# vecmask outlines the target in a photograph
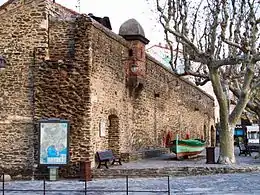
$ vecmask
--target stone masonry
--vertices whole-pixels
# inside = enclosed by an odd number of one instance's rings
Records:
[[[12,175],[25,174],[30,172],[33,166],[38,160],[38,135],[37,120],[47,118],[60,118],[69,120],[71,125],[70,144],[70,163],[67,169],[70,175],[76,175],[79,170],[79,161],[90,160],[95,165],[95,151],[110,149],[127,160],[134,152],[153,148],[164,147],[166,135],[170,133],[175,137],[178,133],[182,139],[188,134],[193,138],[202,138],[207,140],[208,145],[214,144],[215,133],[214,128],[214,102],[213,98],[186,80],[178,77],[164,67],[149,55],[145,54],[145,46],[148,42],[141,27],[138,22],[132,19],[131,22],[139,28],[140,34],[131,35],[125,34],[121,36],[106,28],[88,16],[78,14],[60,5],[48,0],[10,0],[0,7],[0,35],[1,39],[0,54],[7,61],[5,69],[0,69],[0,171],[5,171]],[[138,73],[130,72],[133,64],[137,65]]]

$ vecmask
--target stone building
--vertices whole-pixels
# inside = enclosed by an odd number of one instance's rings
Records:
[[[70,159],[69,170],[74,174],[81,160],[90,160],[95,165],[94,157],[97,150],[111,149],[128,161],[138,151],[160,147],[164,147],[166,135],[171,132],[174,136],[178,134],[183,138],[188,134],[192,137],[206,139],[208,144],[214,143],[214,102],[213,98],[189,82],[173,74],[152,57],[145,53],[145,46],[149,41],[145,36],[144,30],[135,19],[127,20],[121,27],[118,35],[87,15],[80,15],[50,0],[10,0],[0,7],[0,53],[1,59],[0,82],[0,170],[13,174],[20,174],[31,170],[38,159],[38,133],[37,120],[45,118],[59,118],[69,120],[71,125],[70,136]]]

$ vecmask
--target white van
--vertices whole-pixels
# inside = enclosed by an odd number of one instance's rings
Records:
[[[251,149],[257,149],[259,146],[259,127],[258,125],[254,125],[252,126],[246,126],[247,131],[248,147]]]

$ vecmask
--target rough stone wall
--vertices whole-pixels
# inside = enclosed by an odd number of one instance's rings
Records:
[[[23,172],[26,170],[31,169],[34,162],[33,140],[35,139],[33,131],[32,116],[32,94],[31,69],[33,62],[33,52],[35,47],[46,47],[47,34],[47,30],[43,24],[46,20],[44,6],[44,2],[38,0],[36,1],[25,1],[25,4],[21,4],[20,1],[12,1],[12,3],[1,7],[0,16],[0,37],[1,41],[0,46],[0,54],[6,59],[7,63],[6,68],[0,71],[0,144],[0,170],[9,170],[10,174]]]
[[[118,148],[115,147],[111,148],[112,145],[120,146],[120,150],[127,150],[131,146],[130,142],[124,142],[123,137],[128,137],[131,135],[130,131],[134,128],[132,125],[132,118],[131,114],[133,109],[130,102],[128,100],[128,93],[125,80],[125,68],[127,63],[126,59],[128,52],[127,42],[121,38],[119,42],[117,36],[108,36],[109,32],[108,30],[104,29],[98,24],[94,24],[92,31],[93,38],[92,41],[92,46],[93,56],[92,61],[93,63],[91,71],[91,104],[92,108],[91,117],[91,127],[93,151],[95,152],[101,150],[108,149],[106,148],[114,149],[115,152],[118,152]],[[119,134],[119,139],[109,143],[109,137],[117,138]],[[100,135],[100,131],[103,123],[105,134]],[[119,118],[119,123],[115,124],[115,117]],[[129,130],[129,132],[125,130]]]
[[[128,64],[128,51],[133,45],[112,33],[98,27],[99,25],[95,24],[92,32],[93,36],[92,42],[93,46],[93,65],[91,71],[91,104],[92,108],[91,117],[91,129],[93,140],[93,152],[110,148],[109,140],[110,134],[114,135],[119,134],[118,140],[114,140],[115,145],[120,145],[119,152],[123,155],[137,150],[163,146],[163,139],[170,130],[175,137],[178,133],[181,138],[185,138],[187,133],[193,138],[206,138],[209,145],[210,143],[210,126],[214,124],[214,100],[192,84],[186,80],[176,77],[166,69],[162,67],[151,57],[147,56],[145,82],[145,86],[142,92],[137,96],[132,96],[127,85],[127,76],[126,72]],[[110,115],[116,115],[119,120],[119,133],[117,131],[111,132]],[[105,129],[104,135],[100,137],[100,130]],[[206,131],[204,136],[204,126]],[[103,129],[101,123],[105,127]],[[135,44],[139,47],[141,45]]]
[[[157,135],[157,141],[155,139],[155,143],[161,144],[163,140],[163,137],[167,131],[172,131],[174,138],[178,133],[181,138],[185,138],[187,133],[192,138],[203,138],[210,142],[209,136],[204,137],[204,124],[208,133],[210,129],[210,119],[214,118],[213,107],[214,107],[214,103],[213,99],[189,82],[183,79],[181,79],[173,75],[166,69],[159,65],[158,65],[156,61],[148,56],[146,80],[147,80],[146,87],[147,92],[152,99],[151,105],[154,105],[153,111],[154,117],[149,119],[154,121],[155,138]],[[154,97],[155,94],[160,97]]]
[[[55,60],[68,60],[72,61],[74,59],[75,55],[75,51],[76,21],[75,19],[67,20],[59,20],[59,19],[55,17],[51,17],[50,20],[49,24],[50,40],[49,51],[50,59]]]
[[[0,48],[0,54],[6,59],[7,63],[5,70],[0,70],[0,143],[13,143],[11,147],[6,147],[6,144],[0,144],[0,152],[0,171],[4,170],[11,174],[18,174],[27,170],[31,170],[34,163],[37,163],[38,132],[33,123],[38,119],[43,117],[58,116],[64,117],[61,113],[60,106],[56,112],[50,114],[50,110],[53,110],[54,103],[47,113],[38,109],[51,99],[47,93],[53,87],[55,88],[57,78],[64,78],[58,81],[58,84],[65,85],[64,89],[75,86],[73,82],[68,86],[65,79],[72,78],[72,81],[76,77],[77,73],[73,76],[65,76],[67,69],[67,64],[71,68],[70,63],[66,63],[66,65],[61,67],[54,62],[42,63],[44,58],[48,57],[49,49],[55,52],[57,48],[48,47],[51,41],[50,30],[52,21],[62,21],[72,19],[77,14],[61,6],[45,0],[27,0],[23,1],[17,0],[10,0],[0,7],[0,37],[1,41]],[[42,84],[45,79],[47,84],[53,84],[47,90],[43,89]],[[40,95],[45,95],[44,99],[35,103],[35,91],[38,99]],[[58,100],[54,98],[58,102],[64,99],[64,91],[60,89],[61,96]],[[67,96],[76,102],[77,94]],[[71,32],[69,28],[68,32],[63,34],[66,36]],[[57,29],[67,29],[66,28],[57,26]],[[67,51],[69,46],[63,44],[66,48]],[[46,75],[40,82],[39,79]],[[81,82],[76,80],[76,85]],[[78,109],[74,108],[79,112],[82,107]],[[64,59],[69,59],[66,55]],[[38,82],[38,87],[34,82]],[[40,65],[42,70],[38,69]],[[52,53],[56,56],[56,52]]]
[[[76,23],[75,21],[78,15],[77,13],[64,7],[59,4],[55,3],[53,3],[50,1],[46,1],[46,7],[48,11],[48,28],[50,36],[49,37],[49,55],[50,59],[55,60],[61,57],[68,59],[73,59],[75,56],[75,45],[76,27]],[[51,44],[54,43],[55,41],[55,44]]]
[[[183,138],[188,131],[192,137],[203,136],[208,139],[210,135],[209,131],[213,116],[213,100],[191,84],[173,75],[159,65],[151,57],[147,57],[146,66],[141,69],[146,71],[145,79],[146,81],[144,90],[137,96],[133,96],[127,85],[128,52],[131,47],[141,47],[141,44],[131,44],[115,34],[85,16],[75,16],[67,10],[62,10],[56,5],[44,0],[26,1],[22,6],[16,1],[6,7],[5,11],[1,10],[0,35],[1,41],[0,52],[7,60],[7,66],[5,70],[0,72],[0,94],[1,99],[0,122],[0,143],[12,143],[15,139],[17,145],[9,147],[0,146],[1,169],[10,165],[16,173],[26,170],[30,170],[37,157],[37,129],[33,128],[33,120],[52,117],[67,119],[71,122],[70,150],[71,158],[71,174],[77,174],[80,160],[91,159],[94,166],[94,155],[96,151],[111,148],[119,155],[127,155],[134,151],[163,145],[163,138],[169,130]]]
[[[79,167],[79,162],[83,160],[87,160],[92,154],[90,150],[90,134],[89,130],[90,120],[89,116],[90,110],[90,105],[89,73],[91,54],[88,50],[90,47],[90,37],[88,34],[91,28],[88,19],[83,16],[74,21],[60,21],[56,20],[52,21],[50,29],[50,52],[51,60],[42,62],[35,72],[35,83],[36,87],[35,100],[36,114],[37,118],[60,118],[69,120],[71,125],[70,132],[70,162],[69,174],[78,175]],[[71,26],[74,22],[73,37],[77,40],[71,47],[70,42]],[[72,51],[74,55],[68,55],[68,51]]]

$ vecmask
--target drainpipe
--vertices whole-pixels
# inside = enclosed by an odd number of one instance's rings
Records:
[[[31,65],[29,67],[29,71],[30,77],[29,75],[30,80],[30,84],[31,106],[31,112],[33,127],[33,141],[32,145],[33,145],[32,163],[32,169],[33,171],[32,180],[34,180],[34,176],[37,166],[35,164],[35,149],[36,135],[37,130],[35,116],[35,88],[34,73],[34,69],[36,62],[36,48],[33,48],[33,52],[32,61]]]
[[[31,100],[30,99],[31,105],[31,112],[33,127],[33,141],[32,146],[33,144],[32,164],[32,168],[33,172],[32,180],[34,180],[34,176],[36,169],[38,165],[34,162],[38,162],[36,161],[35,160],[35,152],[36,154],[35,148],[37,141],[37,126],[35,114],[35,79],[34,70],[36,66],[36,58],[37,52],[36,54],[37,49],[48,49],[48,47],[35,47],[34,46],[33,51],[32,61],[29,67],[30,90]]]
[[[45,59],[49,59],[50,57],[49,51],[50,41],[50,24],[49,26],[50,22],[50,19],[51,15],[52,14],[48,13],[47,18],[47,54],[45,58]]]
[[[50,36],[50,24],[49,26],[50,20],[50,16],[51,16],[48,12],[47,19],[47,47],[34,47],[33,50],[32,62],[30,66],[29,67],[30,80],[31,86],[31,111],[33,126],[33,135],[34,139],[33,146],[33,160],[32,158],[33,169],[31,170],[35,171],[37,167],[35,163],[35,146],[37,142],[36,139],[37,139],[36,134],[37,134],[37,130],[35,112],[35,80],[34,69],[36,66],[36,61],[37,49],[47,49],[47,54],[45,57],[49,58],[49,54]],[[34,174],[33,177],[32,179],[34,179]],[[54,1],[53,1],[54,3],[56,2]]]

